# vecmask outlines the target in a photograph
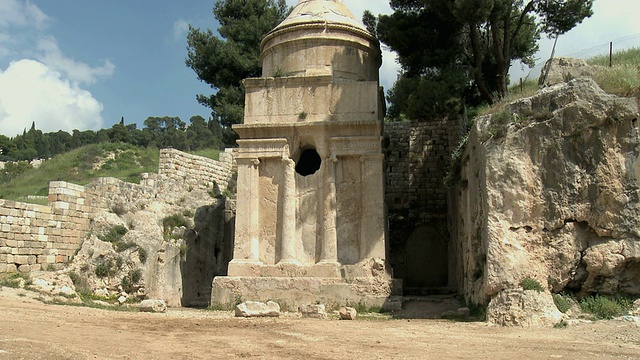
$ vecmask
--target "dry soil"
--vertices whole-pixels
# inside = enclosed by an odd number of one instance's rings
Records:
[[[278,318],[245,319],[232,317],[232,313],[189,309],[171,309],[163,314],[125,312],[70,306],[44,304],[14,290],[6,288],[0,292],[0,359],[234,359],[239,358],[264,359],[538,359],[640,359],[640,329],[635,322],[607,321],[576,325],[560,329],[550,328],[540,329],[502,328],[479,322],[454,322],[442,320],[414,319],[388,319],[345,321],[333,320],[302,319],[293,314]]]

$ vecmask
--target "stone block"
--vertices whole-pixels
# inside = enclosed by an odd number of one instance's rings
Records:
[[[14,260],[13,262],[19,265],[25,264],[29,264],[28,263],[29,260],[27,255],[15,255],[13,256]]]
[[[139,306],[140,312],[144,312],[163,313],[167,311],[167,306],[164,300],[148,299],[146,299],[141,302]]]
[[[311,304],[305,305],[300,307],[300,312],[303,318],[309,318],[326,319],[327,317],[326,309],[324,304]]]
[[[235,311],[235,317],[279,317],[280,313],[280,307],[278,303],[271,301],[269,301],[266,303],[255,301],[246,301],[236,306]]]
[[[357,316],[357,312],[355,308],[349,307],[341,307],[339,310],[339,315],[341,320],[355,320]]]
[[[30,265],[24,264],[18,266],[17,271],[21,273],[28,273],[32,270]]]

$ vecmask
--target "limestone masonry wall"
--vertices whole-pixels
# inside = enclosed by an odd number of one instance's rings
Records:
[[[426,122],[401,122],[385,124],[385,131],[389,140],[386,152],[386,201],[390,210],[410,209],[412,211],[419,211],[419,219],[424,222],[431,218],[445,218],[447,209],[446,196],[446,188],[444,184],[444,178],[450,162],[450,156],[456,148],[463,133],[464,128],[459,118],[447,118]]]
[[[89,207],[86,201],[85,187],[60,181],[54,181],[49,184],[49,206],[36,205],[6,200],[0,200],[0,272],[27,272],[44,268],[50,264],[57,264],[66,262],[74,253],[80,244],[89,224]]]
[[[143,174],[140,184],[129,183],[113,178],[99,178],[84,186],[58,181],[50,181],[47,206],[0,199],[0,272],[26,272],[44,269],[67,262],[75,253],[81,244],[89,228],[90,218],[100,211],[111,210],[128,203],[137,203],[153,198],[172,200],[188,187],[211,190],[215,183],[221,193],[225,190],[232,173],[233,159],[230,151],[221,153],[219,161],[188,154],[172,149],[161,149],[158,174]]]
[[[221,192],[227,188],[229,177],[233,162],[232,149],[226,149],[228,150],[220,154],[219,161],[186,153],[173,149],[161,149],[160,158],[159,174],[178,183],[183,183],[186,187],[201,188],[209,191],[215,184]]]

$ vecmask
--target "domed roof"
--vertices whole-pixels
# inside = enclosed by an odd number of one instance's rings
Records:
[[[340,25],[350,27],[359,32],[364,32],[368,35],[371,36],[364,26],[358,21],[347,7],[342,0],[299,0],[298,4],[295,6],[289,16],[275,28],[270,32],[273,33],[291,27],[298,25],[318,23]]]

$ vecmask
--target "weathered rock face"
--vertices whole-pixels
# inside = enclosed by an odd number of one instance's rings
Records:
[[[462,159],[461,184],[456,190],[451,221],[458,259],[458,281],[468,300],[483,304],[503,290],[516,288],[520,280],[527,277],[534,278],[554,292],[565,290],[581,294],[594,293],[640,295],[640,140],[638,134],[638,109],[635,99],[622,98],[604,93],[591,79],[578,79],[541,90],[536,96],[517,101],[498,113],[478,119],[469,136],[468,143]]]
[[[542,73],[539,79],[539,85],[550,86],[563,83],[577,78],[586,77],[592,77],[596,70],[596,68],[588,64],[585,60],[572,58],[565,58],[562,57],[549,60],[542,69]]]
[[[91,223],[91,234],[83,243],[68,270],[85,280],[86,290],[105,297],[124,293],[125,299],[129,297],[161,299],[169,306],[207,306],[210,302],[212,277],[226,274],[227,265],[231,257],[234,207],[231,202],[222,198],[213,198],[204,190],[184,188],[167,195],[177,200],[169,200],[161,194],[154,201],[114,197],[126,210],[119,214],[108,212],[96,213]],[[117,241],[107,242],[105,234],[117,227],[126,229],[126,233]],[[164,223],[167,217],[181,217],[187,223],[169,227]]]
[[[533,290],[512,289],[503,291],[493,297],[487,308],[487,317],[490,322],[503,326],[522,326],[524,327],[553,326],[559,323],[563,317],[562,313],[556,307],[550,294]]]

